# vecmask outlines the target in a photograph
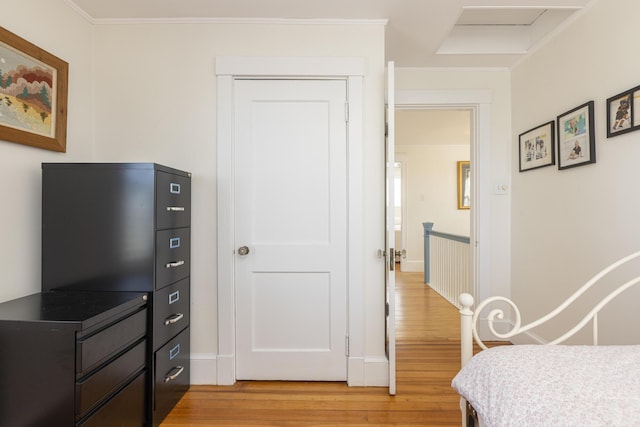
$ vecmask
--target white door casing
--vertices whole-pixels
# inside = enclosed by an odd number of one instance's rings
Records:
[[[347,145],[346,80],[278,79],[237,80],[235,86],[234,134],[235,242],[243,250],[236,250],[235,264],[236,312],[236,378],[243,380],[295,380],[346,381],[347,233]]]
[[[411,255],[408,251],[408,229],[407,225],[408,221],[407,216],[408,211],[406,207],[406,202],[407,198],[406,194],[407,178],[407,174],[406,157],[401,153],[395,153],[395,161],[396,165],[400,165],[401,175],[401,180],[400,197],[402,206],[401,215],[401,221],[402,225],[400,233],[400,242],[396,241],[395,243],[397,248],[401,251],[400,262],[400,271],[406,272],[410,270],[408,259]],[[395,198],[399,197],[396,193]]]
[[[217,265],[218,275],[218,353],[216,357],[216,384],[229,385],[236,381],[236,366],[235,281],[234,272],[236,243],[233,233],[235,224],[233,163],[234,149],[234,119],[233,115],[235,82],[240,79],[260,77],[271,78],[340,78],[346,80],[349,105],[347,174],[348,208],[348,263],[347,270],[349,357],[348,355],[347,381],[349,385],[361,386],[366,384],[364,348],[364,288],[363,277],[364,237],[362,219],[364,213],[362,196],[363,186],[363,79],[366,62],[361,58],[314,58],[220,57],[216,60],[217,90],[217,200],[218,242]]]
[[[387,69],[387,127],[386,150],[386,252],[386,283],[387,325],[386,348],[389,366],[389,395],[396,395],[396,347],[395,318],[395,205],[394,191],[395,187],[395,62],[389,62]]]

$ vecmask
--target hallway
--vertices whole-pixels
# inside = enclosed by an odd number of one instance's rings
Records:
[[[449,385],[459,366],[459,321],[457,309],[424,284],[422,273],[397,273],[396,287],[397,375],[397,396],[389,396],[386,388],[374,387],[347,387],[344,383],[264,382],[239,381],[233,386],[193,386],[163,423],[161,427],[214,426],[385,426],[449,426],[460,425],[459,398]]]

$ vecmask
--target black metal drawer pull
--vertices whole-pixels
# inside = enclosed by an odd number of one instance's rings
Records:
[[[181,206],[167,206],[166,209],[167,211],[172,212],[184,212],[185,210],[185,208]]]
[[[166,383],[170,381],[174,380],[184,371],[184,367],[180,366],[175,366],[169,374],[165,376],[164,382]]]
[[[176,313],[178,314],[174,314],[165,319],[164,324],[168,326],[169,325],[174,324],[181,320],[184,316],[184,314],[182,313]]]
[[[185,264],[185,261],[181,260],[179,261],[166,263],[165,266],[167,268],[174,268],[179,267]]]

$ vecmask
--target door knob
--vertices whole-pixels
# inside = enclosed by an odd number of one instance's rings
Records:
[[[239,255],[243,256],[247,255],[250,251],[248,247],[246,246],[240,246],[242,247],[238,248],[238,251],[237,251]]]

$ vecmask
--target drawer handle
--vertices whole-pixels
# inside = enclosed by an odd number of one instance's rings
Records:
[[[167,211],[172,212],[183,212],[185,211],[185,207],[177,206],[167,206],[166,209]]]
[[[179,267],[185,264],[185,261],[181,260],[180,261],[172,262],[170,262],[166,264],[165,265],[166,268],[174,268]]]
[[[174,324],[181,320],[184,316],[184,314],[182,313],[176,313],[178,314],[174,314],[165,319],[164,325],[169,325]]]
[[[177,366],[172,369],[171,373],[166,376],[165,377],[164,382],[166,383],[170,381],[174,380],[184,371],[184,367],[180,366]]]

